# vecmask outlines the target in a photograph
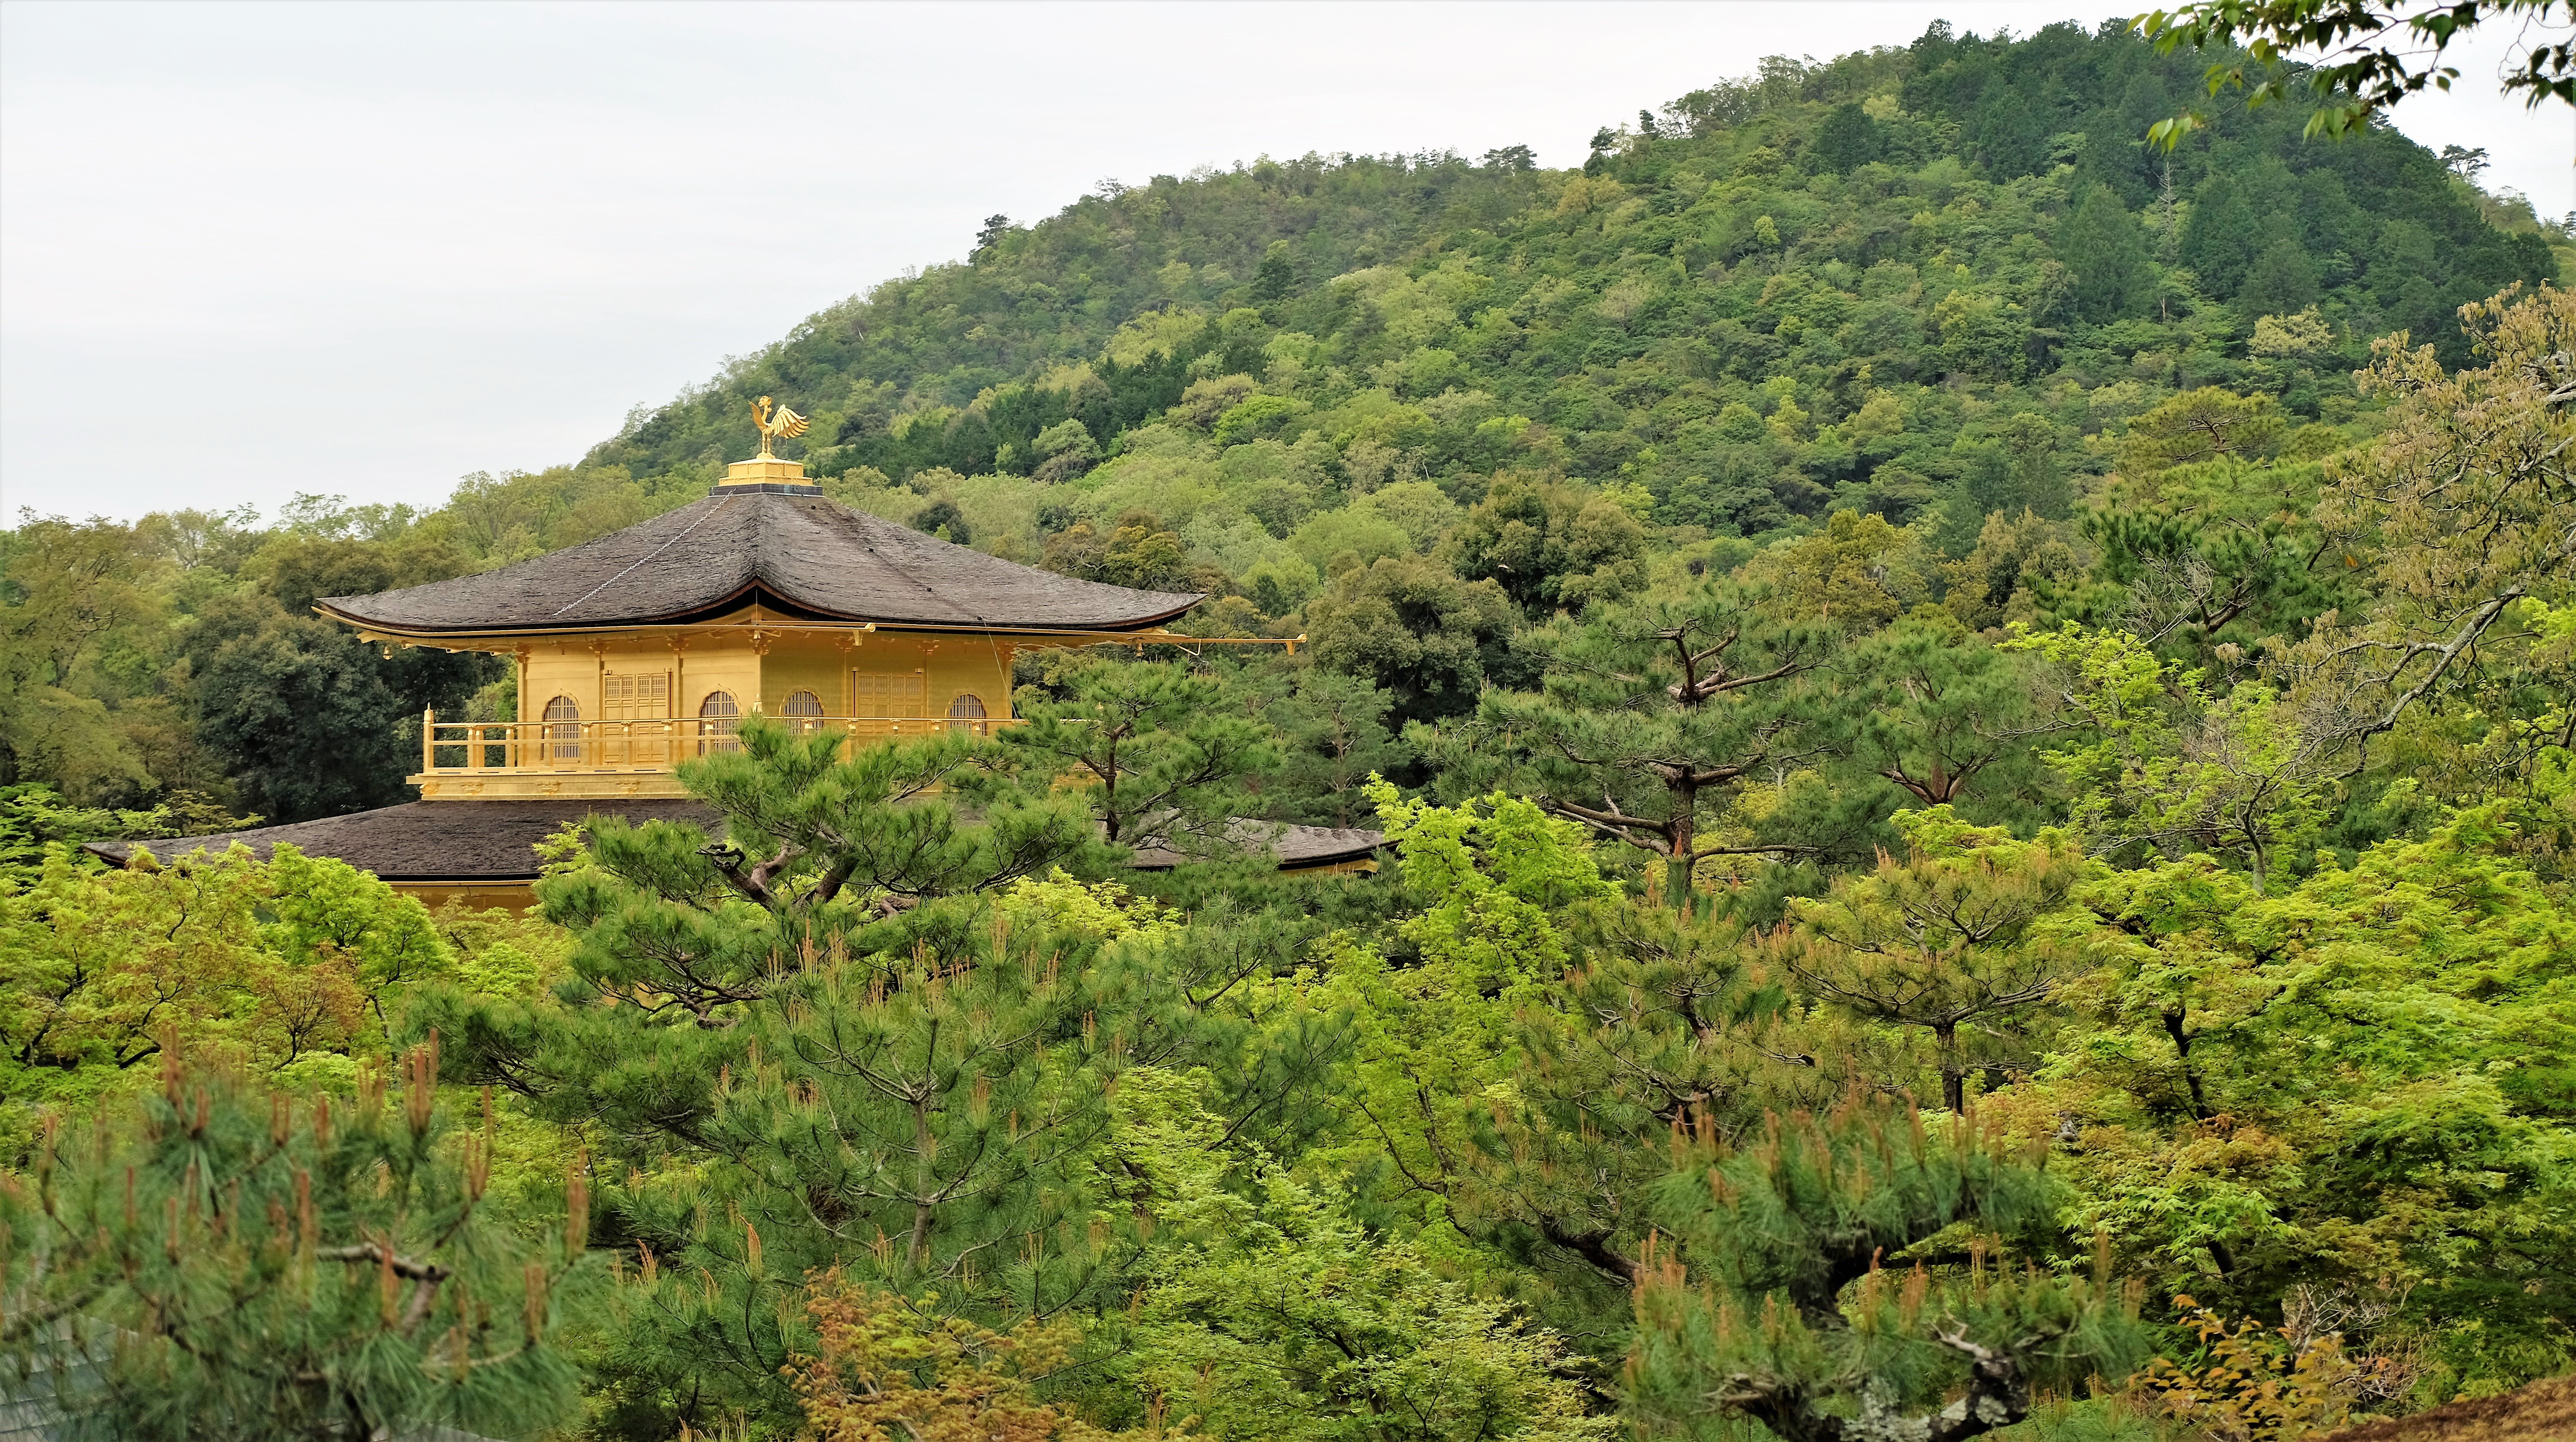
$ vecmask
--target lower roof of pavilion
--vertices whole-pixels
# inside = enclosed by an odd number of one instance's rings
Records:
[[[727,823],[721,812],[703,802],[677,798],[619,799],[420,800],[346,815],[229,833],[160,840],[91,842],[83,848],[121,866],[143,849],[163,863],[201,849],[220,854],[239,843],[265,861],[278,843],[291,844],[306,855],[336,858],[390,882],[495,885],[532,882],[541,872],[535,845],[565,827],[606,815],[636,824],[658,819],[691,825],[721,836]],[[1366,861],[1384,842],[1381,832],[1240,820],[1230,828],[1231,839],[1247,853],[1272,857],[1283,871],[1312,870]],[[1149,840],[1138,847],[1130,864],[1140,870],[1168,870],[1186,858],[1161,842]]]

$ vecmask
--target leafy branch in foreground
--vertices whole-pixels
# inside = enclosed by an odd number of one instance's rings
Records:
[[[2168,11],[2159,9],[2132,23],[2164,55],[2186,45],[2196,49],[2244,45],[2244,58],[2214,62],[2205,74],[2205,91],[2215,97],[2223,88],[2243,91],[2248,109],[2287,99],[2302,87],[2318,98],[2304,134],[2337,138],[2356,133],[2380,112],[2429,87],[2447,91],[2460,72],[2442,62],[2452,41],[2486,23],[2523,19],[2527,26],[2560,27],[2576,24],[2576,5],[2562,0],[2203,0]],[[2532,108],[2551,98],[2576,105],[2576,49],[2563,35],[2553,43],[2534,44],[2500,80],[2505,93],[2523,92]],[[2148,140],[2167,149],[2208,120],[2189,110],[2150,126]],[[2313,67],[2285,65],[2286,54],[2317,51],[2322,57]],[[2265,72],[2248,85],[2248,61]]]

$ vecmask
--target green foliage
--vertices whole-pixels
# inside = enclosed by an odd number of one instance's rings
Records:
[[[1800,843],[1702,836],[1703,806],[1768,768],[1792,766],[1814,743],[1798,680],[1823,662],[1831,633],[1782,615],[1762,594],[1714,584],[1560,622],[1533,640],[1545,662],[1543,693],[1488,693],[1477,719],[1478,734],[1461,742],[1486,747],[1487,763],[1540,795],[1551,809],[1663,860],[1663,895],[1672,906],[1686,905],[1701,861],[1714,856],[1801,850]]]
[[[2036,1106],[2062,1106],[2080,1135],[2068,1167],[2086,1199],[2077,1215],[2112,1231],[2124,1258],[2152,1271],[2164,1291],[2191,1291],[2228,1308],[2274,1305],[2294,1283],[2376,1314],[2379,1347],[2429,1354],[2419,1400],[2516,1382],[2563,1367],[2569,1338],[2565,1289],[2536,1281],[2569,1266],[2563,1208],[2576,1104],[2563,1061],[2572,1040],[2563,959],[2576,952],[2559,849],[2567,823],[2563,776],[2533,801],[2500,801],[2454,814],[2422,841],[2390,841],[2271,898],[2202,857],[2102,877],[2080,895],[2099,922],[2100,970],[2079,987],[2090,1024],[2062,1044]]]
[[[1354,828],[1373,816],[1373,807],[1362,790],[1363,781],[1372,774],[1405,770],[1413,758],[1412,747],[1389,734],[1388,721],[1396,698],[1361,678],[1309,666],[1259,679],[1256,695],[1269,699],[1259,715],[1273,729],[1282,758],[1276,771],[1261,779],[1260,806],[1266,818]]]
[[[263,818],[231,816],[201,795],[181,790],[147,810],[73,806],[50,787],[34,784],[0,788],[0,873],[24,875],[41,865],[51,843],[81,844],[101,840],[146,840],[213,835],[258,825]]]
[[[1103,1165],[1117,1080],[1129,1066],[1231,1045],[1240,1023],[1207,1014],[1269,956],[1232,933],[1197,948],[1159,906],[1057,868],[1096,865],[1102,844],[1080,800],[1009,776],[1018,751],[960,736],[868,747],[841,761],[830,742],[751,722],[740,752],[690,763],[684,776],[729,818],[728,844],[671,823],[593,825],[585,862],[539,885],[548,918],[575,931],[568,976],[550,1004],[444,997],[412,1018],[455,1038],[450,1076],[508,1087],[557,1124],[591,1127],[630,1171],[603,1193],[626,1235],[653,1257],[654,1279],[597,1364],[622,1414],[684,1420],[718,1404],[786,1414],[779,1369],[813,1340],[798,1299],[804,1275],[836,1267],[853,1281],[983,1316],[1101,1306],[1137,1263],[1137,1241]],[[1281,1063],[1257,1044],[1231,1056],[1256,1094]]]
[[[1607,496],[1586,496],[1563,487],[1506,478],[1468,514],[1449,541],[1451,559],[1459,573],[1470,581],[1491,578],[1532,616],[1543,617],[1559,607],[1577,611],[1593,600],[1613,600],[1643,586],[1643,530],[1625,508]]]
[[[2357,133],[2375,114],[2430,85],[2447,90],[2458,71],[2442,63],[2449,42],[2487,22],[2550,14],[2545,0],[2475,0],[2468,4],[2417,8],[2398,3],[2327,6],[2300,0],[2207,0],[2142,17],[2134,25],[2166,54],[2182,46],[2232,49],[2242,36],[2245,54],[2219,59],[2208,68],[2204,88],[2213,97],[2226,87],[2244,91],[2247,108],[2286,98],[2305,87],[2319,102],[2306,119],[2306,134],[2339,137]],[[2576,74],[2568,44],[2538,46],[2501,77],[2505,92],[2523,91],[2534,108],[2551,98],[2576,105]],[[2151,126],[2148,136],[2169,148],[2208,119],[2189,110]],[[2324,52],[2329,59],[2312,67],[2291,67],[2282,56],[2303,51]],[[2257,69],[2258,79],[2248,88],[2246,70]]]
[[[1855,768],[1876,774],[1925,806],[1957,806],[1993,819],[2033,814],[2044,798],[2028,736],[2040,727],[2042,704],[2014,657],[1969,634],[1951,615],[1926,607],[1878,633],[1837,669],[1852,683],[1833,713]]]
[[[1459,969],[1461,982],[1484,992],[1547,979],[1563,969],[1569,957],[1565,936],[1553,918],[1569,905],[1603,892],[1604,887],[1579,825],[1549,815],[1541,806],[1500,793],[1459,808],[1404,801],[1394,787],[1373,776],[1367,790],[1389,843],[1396,847],[1407,885],[1430,900],[1426,910],[1403,924],[1401,934],[1422,948],[1427,958]]]
[[[2151,253],[2146,234],[2110,186],[2098,183],[2088,190],[2057,239],[2057,249],[2075,277],[2074,301],[2079,314],[2087,321],[2104,322],[2144,309],[2152,286]]]
[[[1487,682],[1514,674],[1507,643],[1513,627],[1513,607],[1491,579],[1468,582],[1427,558],[1388,557],[1340,576],[1325,594],[1306,607],[1315,664],[1361,677],[1395,697],[1394,714],[1408,721],[1458,714],[1471,707]]]
[[[1210,1437],[1324,1439],[1577,1439],[1615,1436],[1617,1419],[1592,1413],[1575,1373],[1590,1360],[1573,1355],[1562,1336],[1531,1324],[1508,1302],[1477,1295],[1415,1247],[1374,1238],[1326,1196],[1255,1153],[1246,1160],[1252,1176],[1231,1178],[1213,1149],[1224,1123],[1198,1105],[1186,1080],[1141,1069],[1128,1077],[1119,1101],[1122,1136],[1142,1162],[1159,1240],[1132,1315],[1127,1349],[1114,1365],[1128,1385],[1167,1404]]]
[[[40,1106],[80,1105],[148,1083],[142,1064],[178,1045],[194,1056],[283,1084],[348,1083],[368,1057],[385,1055],[388,1023],[401,997],[454,970],[454,951],[420,903],[338,860],[307,858],[285,844],[264,864],[241,848],[122,871],[82,864],[58,844],[31,877],[0,887],[0,947],[13,961],[0,975],[0,1089],[0,1147],[11,1160],[23,1157]]]
[[[2313,842],[2326,813],[2329,754],[2268,685],[2250,678],[2222,694],[2212,694],[2204,674],[2159,661],[2146,645],[2131,634],[2092,632],[2072,623],[2059,631],[2019,636],[2005,646],[2037,653],[2058,668],[2051,687],[2064,697],[2078,738],[2046,756],[2077,796],[2073,820],[2097,850],[2217,851],[2240,859],[2259,892],[2276,870],[2296,861],[2298,848]]]

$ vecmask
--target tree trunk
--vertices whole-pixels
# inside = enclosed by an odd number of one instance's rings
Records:
[[[1678,913],[1689,914],[1694,890],[1696,785],[1686,776],[1668,783],[1670,829],[1665,878],[1666,902]]]
[[[1941,1023],[1934,1027],[1939,1053],[1945,1107],[1955,1115],[1964,1111],[1964,1089],[1965,1069],[1959,1062],[1955,1023]]]

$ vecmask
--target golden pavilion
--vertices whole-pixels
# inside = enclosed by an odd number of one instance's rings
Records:
[[[1012,723],[1013,660],[1024,648],[1203,641],[1165,631],[1203,596],[1141,591],[1056,575],[935,538],[829,500],[796,462],[770,455],[769,437],[786,431],[758,406],[763,453],[733,465],[703,500],[578,546],[478,575],[370,595],[322,598],[314,608],[372,643],[488,652],[510,658],[517,677],[517,715],[508,721],[422,717],[418,801],[334,818],[147,845],[162,857],[240,841],[264,856],[276,842],[346,860],[427,901],[527,907],[539,865],[534,843],[591,815],[722,824],[712,809],[688,800],[673,770],[680,761],[727,745],[743,718],[755,713],[860,740],[950,728],[987,735]],[[1378,833],[1326,828],[1262,828],[1283,870],[1366,868]],[[1176,859],[1150,846],[1135,858],[1141,868]],[[103,842],[92,849],[121,862],[131,848]]]

